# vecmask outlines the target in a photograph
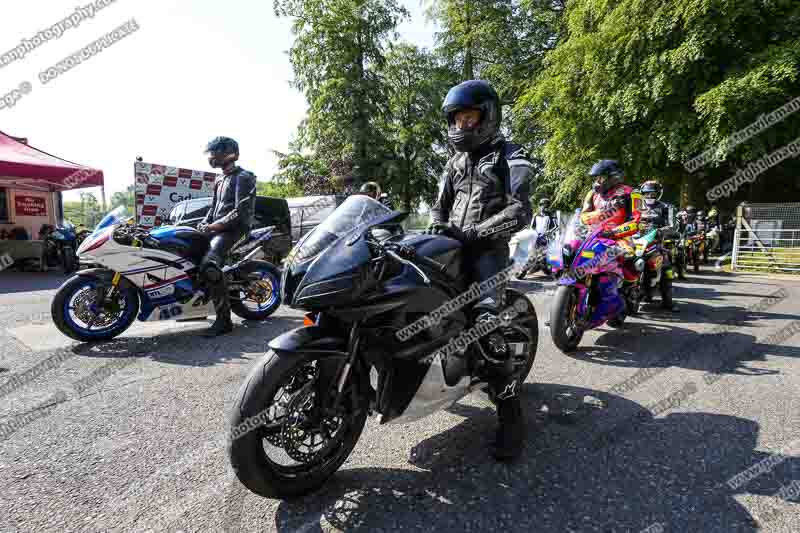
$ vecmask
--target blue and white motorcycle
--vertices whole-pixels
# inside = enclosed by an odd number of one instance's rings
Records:
[[[124,208],[120,207],[108,214],[78,248],[79,259],[99,267],[79,271],[60,287],[51,305],[51,312],[57,328],[68,337],[84,342],[109,340],[123,333],[135,320],[150,321],[202,319],[215,313],[208,288],[200,275],[198,266],[209,247],[209,236],[192,228],[167,226],[146,230],[132,224],[132,219],[123,218]],[[236,315],[248,320],[264,320],[280,306],[280,271],[271,263],[258,259],[263,253],[263,244],[271,238],[273,226],[252,231],[233,247],[223,270],[230,288],[231,308]]]

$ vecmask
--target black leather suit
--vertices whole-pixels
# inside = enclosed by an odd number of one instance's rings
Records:
[[[439,185],[439,191],[431,211],[432,223],[453,224],[463,229],[473,226],[478,232],[478,239],[464,245],[464,265],[469,268],[473,282],[481,282],[495,275],[508,266],[509,258],[508,242],[512,234],[528,227],[533,216],[529,197],[532,166],[524,149],[499,137],[495,143],[477,153],[459,153],[449,160]],[[495,307],[497,295],[493,290],[479,305],[489,307]]]
[[[237,167],[229,174],[225,175],[215,183],[214,193],[211,207],[202,223],[209,224],[220,224],[224,227],[223,231],[212,233],[209,249],[201,264],[201,268],[210,284],[211,294],[213,298],[217,316],[230,321],[230,305],[225,280],[221,273],[225,258],[231,248],[249,232],[254,218],[256,190],[256,176],[252,173]]]
[[[670,214],[671,206],[665,202],[657,201],[652,205],[641,211],[639,226],[640,235],[645,235],[655,229],[661,229],[669,234],[674,233],[673,225]],[[670,255],[665,251],[663,255],[664,259],[664,268],[671,267]],[[658,240],[663,240],[660,236]]]
[[[226,229],[213,235],[206,259],[221,268],[225,257],[235,243],[250,231],[255,209],[256,183],[256,176],[250,172],[236,167],[231,174],[225,176],[216,182],[211,207],[202,223],[209,224],[221,224]]]

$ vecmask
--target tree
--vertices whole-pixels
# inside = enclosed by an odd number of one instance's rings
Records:
[[[656,177],[685,192],[684,200],[703,206],[705,190],[733,174],[735,167],[789,142],[799,134],[800,121],[791,118],[729,152],[726,137],[800,94],[800,3],[788,0],[757,2],[750,0],[679,0],[671,3],[654,0],[574,0],[568,4],[565,21],[567,32],[559,46],[547,57],[545,69],[517,102],[515,112],[542,126],[548,139],[543,151],[548,181],[555,188],[560,205],[573,205],[590,184],[586,172],[593,160],[603,157],[620,159],[637,182]],[[701,173],[689,174],[683,163],[710,148],[714,159]]]
[[[546,141],[546,133],[535,120],[531,120],[528,109],[515,109],[516,102],[528,90],[542,69],[545,55],[554,49],[564,33],[563,17],[565,0],[433,0],[426,11],[427,16],[437,21],[442,31],[436,34],[437,50],[452,70],[461,72],[461,80],[480,78],[489,81],[497,90],[503,105],[504,124],[503,131],[511,136],[514,141],[528,148],[532,163],[537,186],[534,190],[537,196],[552,193],[552,185],[539,183],[544,163],[540,152]]]
[[[135,198],[136,194],[134,185],[129,185],[124,192],[117,192],[112,195],[110,202],[112,209],[121,206],[125,206],[126,216],[130,216],[134,214],[135,208]]]
[[[376,123],[385,111],[385,89],[380,82],[379,72],[384,64],[384,46],[402,17],[407,16],[407,11],[394,0],[274,0],[275,15],[294,18],[293,29],[295,40],[289,54],[295,75],[293,86],[304,93],[309,105],[308,115],[298,132],[298,146],[312,151],[317,161],[328,162],[352,159],[357,176],[375,175],[381,171],[381,161],[372,155],[382,151],[383,137]]]
[[[403,208],[408,212],[421,199],[431,201],[441,174],[447,161],[446,130],[440,106],[447,89],[455,82],[453,74],[449,69],[439,63],[434,55],[411,44],[403,43],[392,46],[382,73],[383,80],[389,91],[387,119],[382,128],[387,138],[387,152],[385,158],[389,167],[388,176],[381,187],[401,197]]]

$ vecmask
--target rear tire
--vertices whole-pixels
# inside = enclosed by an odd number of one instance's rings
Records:
[[[70,246],[65,246],[62,251],[63,255],[63,259],[64,273],[68,274],[73,272],[78,269],[76,267],[77,260],[74,249]]]
[[[699,254],[696,250],[693,254],[693,269],[694,273],[698,273],[700,268],[700,259]]]
[[[666,309],[673,309],[672,286],[672,279],[669,278],[666,271],[662,272],[662,277],[660,281],[660,288],[662,303],[662,307]]]
[[[506,302],[513,304],[519,299],[524,299],[528,307],[527,311],[519,313],[510,326],[503,328],[505,339],[513,342],[520,341],[527,341],[529,348],[528,353],[515,357],[515,362],[521,367],[519,372],[519,381],[520,385],[525,382],[532,369],[535,359],[538,347],[538,338],[539,332],[538,319],[534,305],[523,293],[512,290],[506,290]],[[512,328],[512,325],[516,327],[520,327],[528,331],[524,332]],[[528,339],[521,339],[518,335],[524,335]],[[522,362],[522,357],[525,358],[524,364],[518,364]],[[523,313],[528,317],[523,317]]]
[[[579,328],[573,324],[572,326],[577,331],[569,332],[571,318],[576,312],[578,296],[577,290],[571,286],[561,285],[558,288],[551,304],[551,321],[550,326],[551,336],[554,343],[560,350],[566,353],[575,350],[581,341],[584,332]]]
[[[245,320],[260,321],[264,320],[273,314],[281,304],[280,287],[281,274],[275,266],[265,261],[251,261],[241,267],[241,272],[244,276],[250,273],[261,273],[261,280],[270,284],[269,295],[265,302],[251,302],[259,307],[256,309],[250,309],[244,302],[233,299],[231,301],[231,311]],[[234,298],[244,296],[241,293],[236,295],[232,295]]]
[[[318,467],[303,472],[298,468],[292,472],[291,467],[283,467],[270,460],[264,448],[265,435],[258,428],[250,430],[237,438],[230,437],[227,446],[227,453],[234,471],[240,482],[252,492],[266,498],[287,499],[308,494],[324,484],[338,469],[348,457],[357,443],[365,425],[367,414],[366,405],[356,406],[357,411],[350,422],[334,456],[322,462]],[[304,365],[320,359],[317,353],[281,353],[270,350],[252,370],[239,389],[229,421],[229,427],[231,431],[264,412],[286,381]],[[352,372],[349,379],[356,387],[359,381],[358,375]]]

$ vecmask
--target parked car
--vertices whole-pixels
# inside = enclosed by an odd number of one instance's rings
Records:
[[[326,196],[310,196],[290,198],[286,198],[291,215],[292,237],[292,242],[296,243],[299,239],[312,230],[330,215],[348,196],[342,195],[328,195]]]
[[[278,265],[289,252],[292,246],[292,234],[293,230],[287,199],[262,196],[257,196],[256,200],[254,229],[270,226],[275,226],[272,237],[264,246],[266,260]],[[174,206],[165,223],[169,225],[196,227],[203,220],[209,209],[212,200],[211,196],[183,201]]]

